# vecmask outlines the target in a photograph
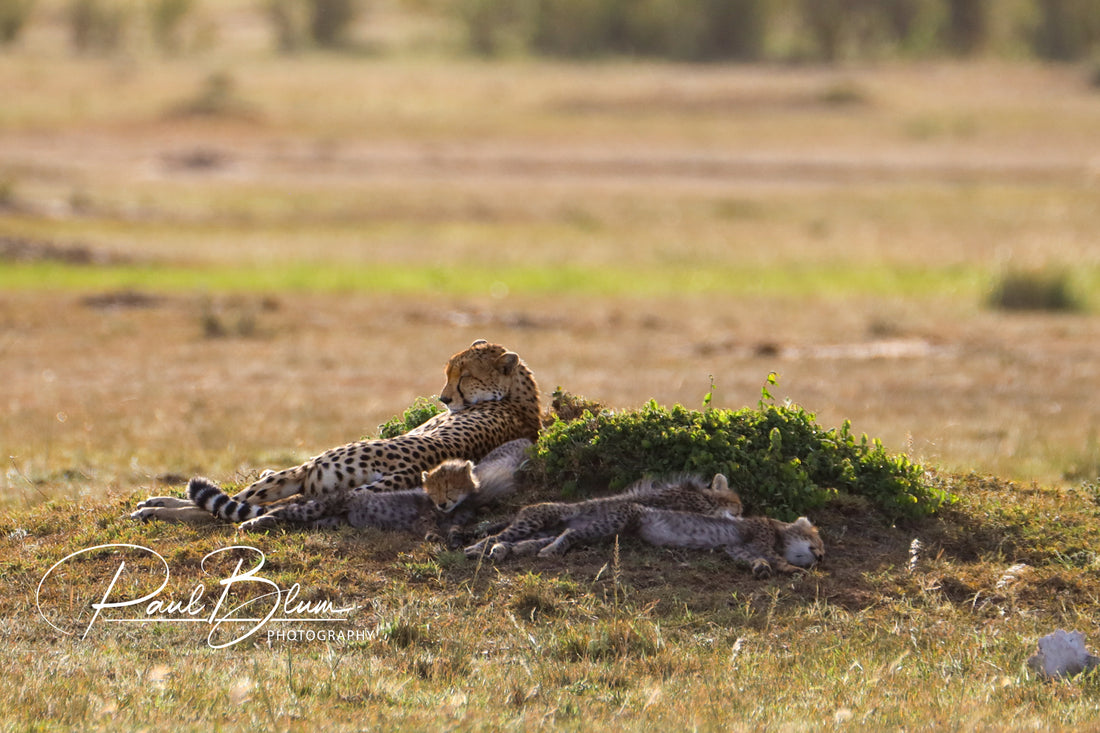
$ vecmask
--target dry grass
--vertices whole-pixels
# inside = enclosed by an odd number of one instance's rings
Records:
[[[202,726],[308,728],[321,718],[333,729],[357,729],[367,725],[517,729],[772,726],[854,729],[920,725],[997,730],[1089,726],[1099,712],[1095,677],[1072,684],[1041,684],[1022,665],[1036,638],[1058,625],[1095,632],[1097,508],[1093,495],[960,477],[949,480],[964,502],[940,519],[902,528],[887,526],[857,509],[819,517],[831,556],[824,568],[802,577],[759,583],[717,555],[647,549],[631,542],[576,551],[564,561],[534,561],[487,568],[404,537],[349,532],[260,536],[244,540],[265,552],[268,563],[262,575],[285,588],[299,582],[304,598],[360,607],[340,629],[362,634],[354,643],[290,641],[265,632],[309,629],[309,624],[273,622],[255,639],[219,651],[204,648],[208,624],[97,624],[83,642],[65,638],[45,625],[34,604],[36,586],[50,564],[72,551],[110,540],[154,547],[171,563],[174,579],[161,598],[186,599],[194,583],[206,581],[197,564],[204,553],[239,542],[230,529],[134,525],[123,517],[133,500],[111,499],[86,512],[66,503],[2,516],[0,533],[9,592],[3,601],[4,637],[17,650],[2,695],[8,723],[20,727],[42,719],[64,727]],[[53,621],[82,631],[88,619],[85,603],[100,597],[117,566],[117,558],[81,563],[79,587],[47,585],[42,604]]]

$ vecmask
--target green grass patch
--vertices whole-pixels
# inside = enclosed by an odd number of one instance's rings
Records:
[[[372,264],[368,265],[293,263],[265,266],[188,267],[151,264],[88,267],[55,262],[36,262],[0,265],[0,288],[7,290],[51,290],[74,291],[136,289],[168,292],[206,291],[227,292],[362,292],[401,294],[425,292],[459,295],[523,293],[527,294],[646,295],[706,294],[711,293],[807,296],[859,295],[884,296],[928,296],[980,293],[985,277],[979,271],[961,268],[933,269],[903,269],[851,266],[750,268],[686,266],[631,266],[591,268],[572,266],[461,266],[429,267],[407,264]]]

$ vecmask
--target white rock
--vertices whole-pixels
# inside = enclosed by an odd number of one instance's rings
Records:
[[[1100,658],[1089,654],[1085,647],[1083,634],[1079,632],[1069,632],[1059,629],[1038,641],[1038,652],[1028,659],[1028,666],[1041,677],[1049,679],[1053,678],[1074,676],[1100,665]]]

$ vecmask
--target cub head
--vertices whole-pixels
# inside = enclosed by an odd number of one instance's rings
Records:
[[[720,516],[724,516],[729,518],[740,517],[743,511],[743,506],[738,494],[728,486],[728,480],[724,474],[716,473],[709,486],[709,494],[719,508],[716,513]]]
[[[783,526],[780,531],[783,543],[783,553],[786,560],[792,565],[804,568],[809,568],[821,561],[824,556],[824,546],[817,530],[806,517],[800,517],[794,522]]]
[[[479,483],[474,473],[475,464],[470,460],[448,459],[429,471],[424,471],[421,476],[423,488],[436,506],[445,513],[451,512],[465,499],[479,490]]]
[[[453,413],[479,403],[504,399],[512,393],[523,368],[521,359],[516,353],[508,351],[502,346],[477,339],[469,348],[452,356],[445,369],[446,383],[439,398]]]

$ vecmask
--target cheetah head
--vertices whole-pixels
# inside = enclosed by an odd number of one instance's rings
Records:
[[[795,522],[785,525],[780,531],[783,541],[783,553],[786,560],[792,565],[804,568],[810,568],[822,560],[824,556],[824,545],[816,529],[806,517],[799,517]]]
[[[445,372],[447,381],[439,398],[453,413],[482,402],[497,401],[509,396],[515,386],[522,362],[516,353],[508,351],[502,346],[477,339],[469,348],[452,356],[448,362]]]

